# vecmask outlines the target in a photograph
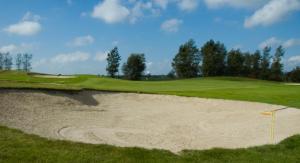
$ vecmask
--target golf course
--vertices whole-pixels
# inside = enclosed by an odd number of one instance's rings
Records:
[[[2,0],[0,6],[0,163],[99,163],[191,163],[300,163],[300,0],[88,0]]]
[[[9,162],[21,161],[27,162],[141,162],[201,162],[297,162],[300,158],[300,123],[299,119],[300,97],[300,86],[296,84],[284,83],[237,77],[203,77],[188,79],[153,81],[133,81],[88,75],[57,76],[13,71],[0,71],[0,108],[0,161]],[[274,110],[279,110],[276,114],[274,141],[270,136],[271,116],[262,114]]]

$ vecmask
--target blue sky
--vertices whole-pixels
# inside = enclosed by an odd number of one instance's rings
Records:
[[[280,44],[286,48],[286,54],[284,58],[285,70],[289,70],[300,63],[300,0],[175,0],[44,0],[0,0],[0,51],[15,54],[21,52],[28,52],[33,54],[33,71],[49,73],[58,73],[69,74],[78,73],[105,74],[106,63],[105,58],[106,52],[117,46],[124,62],[130,53],[145,53],[147,62],[147,70],[152,74],[165,74],[171,70],[171,61],[180,45],[192,37],[200,48],[209,39],[219,40],[224,43],[228,49],[237,48],[252,52],[266,45],[272,46],[274,50]]]

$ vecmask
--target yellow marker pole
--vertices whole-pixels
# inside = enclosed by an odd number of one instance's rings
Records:
[[[283,108],[270,111],[263,112],[260,114],[268,116],[272,116],[271,125],[270,131],[271,143],[274,144],[275,142],[275,126],[276,116],[276,112],[279,111],[287,109],[289,107],[285,107]]]
[[[262,115],[271,116],[272,117],[270,127],[270,138],[271,144],[274,144],[274,137],[275,133],[274,135],[275,125],[275,111],[270,111],[261,113]]]
[[[271,131],[271,143],[274,144],[275,143],[274,138],[275,124],[275,111],[272,111],[272,118]]]

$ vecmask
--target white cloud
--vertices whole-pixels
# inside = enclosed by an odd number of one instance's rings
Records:
[[[288,59],[289,62],[298,63],[300,63],[300,55],[296,56],[293,56]]]
[[[76,38],[71,42],[67,44],[70,46],[75,46],[77,47],[84,46],[94,43],[94,39],[95,40],[91,35],[86,35],[88,36],[81,36]]]
[[[152,2],[148,1],[150,2],[144,2],[138,1],[137,3],[136,1],[133,7],[130,11],[130,14],[129,19],[130,23],[134,24],[139,18],[144,17],[145,13],[144,15],[145,12],[151,13],[148,15],[152,15],[154,16],[159,15],[159,10],[158,10],[154,8],[153,9],[153,5]]]
[[[208,8],[219,8],[224,6],[228,6],[238,8],[249,8],[256,7],[270,0],[204,0],[204,1]]]
[[[299,10],[300,8],[300,1],[298,0],[271,0],[265,5],[261,8],[256,11],[253,15],[245,20],[244,25],[246,28],[250,28],[256,26],[262,25],[263,26],[267,26],[273,24],[282,20],[290,13],[296,10]]]
[[[183,11],[192,11],[196,9],[198,5],[198,0],[179,0],[178,3],[178,7]]]
[[[98,52],[95,56],[94,60],[101,62],[106,60],[108,52]]]
[[[285,48],[289,48],[295,46],[300,46],[300,39],[298,39],[292,38],[285,41],[279,39],[275,37],[272,37],[262,42],[259,46],[259,48],[263,49],[264,47],[269,46],[273,47],[282,45],[284,49]]]
[[[283,43],[282,42],[282,41],[276,38],[276,37],[272,37],[266,40],[261,43],[260,42],[259,48],[263,49],[263,48],[267,46],[271,47],[278,46]]]
[[[164,9],[166,9],[169,2],[169,0],[153,0],[155,4]]]
[[[287,69],[292,69],[296,67],[296,66],[300,66],[300,55],[295,55],[297,56],[293,56],[287,59],[284,64],[287,65],[285,67],[289,68]]]
[[[41,29],[41,25],[37,22],[25,21],[21,21],[23,22],[20,22],[16,24],[11,25],[4,29],[6,32],[19,35],[28,36],[34,35],[38,33]]]
[[[161,28],[163,31],[170,32],[177,32],[179,30],[179,26],[181,25],[183,21],[178,19],[171,19],[167,20],[161,24]]]
[[[155,5],[158,6],[163,9],[166,9],[169,4],[174,3],[178,5],[176,6],[178,6],[180,10],[185,11],[192,11],[196,9],[198,5],[200,0],[152,0]]]
[[[34,13],[28,12],[26,13],[25,13],[24,17],[23,15],[22,21],[32,21],[37,22],[41,20],[41,16],[33,14]]]
[[[77,51],[77,52],[61,54],[56,55],[55,57],[50,60],[53,63],[67,63],[76,62],[85,61],[89,59],[90,57],[89,53]]]
[[[9,52],[10,54],[13,50],[14,52],[17,48],[18,49],[16,45],[12,44],[8,45],[7,45],[0,47],[0,52],[5,53]]]
[[[92,13],[92,17],[103,20],[105,22],[111,24],[121,22],[123,21],[129,16],[130,12],[124,5],[123,7],[119,0],[104,0],[104,1],[95,6],[93,11]]]
[[[300,46],[300,39],[290,39],[288,40],[283,43],[283,47],[286,48],[292,47],[295,46]]]
[[[28,12],[23,16],[23,17],[21,21],[15,24],[10,25],[3,30],[9,33],[24,36],[31,36],[36,34],[41,31],[41,24],[39,23],[40,17],[39,15],[33,15],[32,13]]]
[[[29,51],[32,50],[33,46],[32,44],[23,43],[19,45],[12,44],[6,45],[5,45],[1,47],[0,48],[0,52],[4,53],[8,53],[6,52],[14,54],[19,53],[24,53]]]

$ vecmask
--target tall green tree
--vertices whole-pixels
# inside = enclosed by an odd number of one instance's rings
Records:
[[[18,71],[21,71],[22,69],[22,61],[23,55],[19,53],[19,55],[18,53],[15,60],[16,64],[16,67]]]
[[[201,59],[201,57],[198,49],[195,44],[195,41],[191,39],[190,40],[179,47],[179,51],[178,52],[174,58],[172,64],[172,66],[176,73],[179,78],[189,78],[198,76],[200,70],[199,66]]]
[[[242,71],[243,76],[245,76],[249,77],[252,70],[252,65],[253,67],[252,62],[252,57],[251,53],[247,52],[243,54],[244,59],[243,66],[243,73]]]
[[[260,75],[261,79],[267,80],[268,78],[269,80],[270,72],[270,61],[271,57],[270,54],[271,48],[269,47],[265,47],[263,50],[263,54],[261,62],[261,71]]]
[[[122,68],[125,78],[129,79],[130,80],[137,80],[141,78],[145,69],[146,69],[146,62],[144,54],[131,54],[128,58],[126,64],[125,62]]]
[[[3,58],[4,65],[4,69],[7,70],[11,70],[12,69],[13,61],[12,63],[12,58],[9,53],[4,53],[4,60]]]
[[[25,53],[25,55],[24,53],[22,59],[23,71],[27,72],[31,72],[29,71],[33,68],[31,66],[32,54]]]
[[[294,82],[300,82],[300,67],[297,67],[291,71],[287,73],[287,77],[289,81]]]
[[[281,81],[283,78],[283,64],[281,63],[282,57],[283,57],[285,52],[282,46],[279,46],[276,50],[275,55],[273,57],[273,61],[271,65],[270,76],[270,80]]]
[[[239,50],[232,50],[228,53],[227,64],[227,71],[228,75],[234,76],[238,76],[242,75],[243,70],[243,66],[244,58],[242,52]]]
[[[252,56],[252,64],[251,77],[258,78],[259,78],[260,74],[261,68],[260,69],[261,61],[262,57],[260,52],[258,49]]]
[[[211,41],[206,42],[201,49],[202,61],[202,72],[204,76],[217,76],[224,75],[225,65],[225,58],[227,53],[224,44],[223,44],[219,42],[215,42],[214,40],[209,40]]]
[[[4,53],[1,53],[0,51],[0,70],[3,70],[4,68]]]
[[[107,65],[106,69],[107,73],[110,77],[115,77],[119,70],[119,68],[121,57],[119,54],[118,49],[119,48],[115,47],[107,54]]]

